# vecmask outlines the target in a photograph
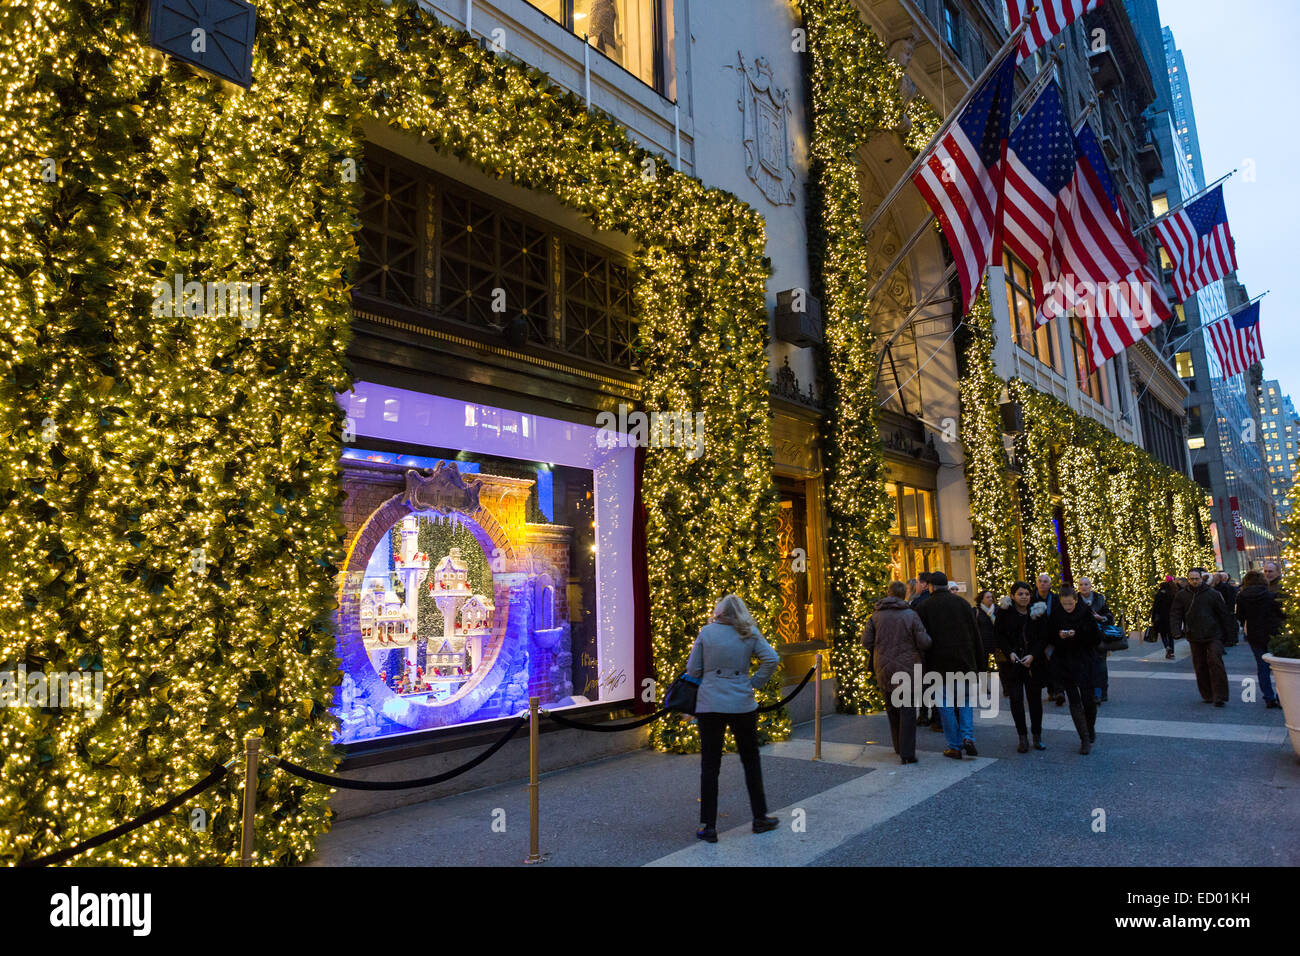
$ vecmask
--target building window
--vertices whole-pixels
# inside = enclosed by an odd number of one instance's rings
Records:
[[[1035,327],[1035,309],[1030,278],[1027,268],[1007,252],[1004,257],[1006,267],[1006,283],[1012,333],[1018,346],[1035,357],[1041,363],[1059,371],[1050,324]]]
[[[504,336],[511,344],[550,349],[598,364],[633,370],[637,335],[632,274],[628,261],[501,202],[382,151],[367,149],[364,176],[364,196],[361,204],[360,263],[354,292],[358,299],[383,302],[420,312],[437,321],[474,329],[482,335]]]
[[[663,52],[667,46],[665,22],[661,0],[529,0],[530,4],[578,36],[585,37],[588,44],[659,93],[665,93]]]
[[[1201,410],[1200,406],[1193,406],[1187,409],[1188,427],[1189,434],[1193,436],[1202,436],[1204,432],[1203,422]]]
[[[1184,351],[1176,354],[1175,359],[1175,365],[1178,376],[1182,379],[1189,379],[1194,378],[1195,374],[1191,351]]]
[[[961,51],[961,14],[956,3],[951,0],[944,0],[943,7],[943,31],[945,42],[960,55]]]
[[[1105,404],[1100,373],[1096,368],[1089,372],[1089,356],[1083,320],[1071,315],[1069,325],[1076,371],[1077,381],[1081,390],[1099,404]]]
[[[1168,212],[1169,208],[1168,200],[1166,194],[1160,194],[1152,197],[1152,214],[1153,218],[1161,216]]]

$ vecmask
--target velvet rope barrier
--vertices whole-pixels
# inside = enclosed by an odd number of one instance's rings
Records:
[[[487,749],[468,762],[452,770],[433,776],[402,781],[365,781],[349,779],[310,770],[280,757],[268,754],[268,758],[290,773],[303,779],[341,789],[372,791],[384,791],[419,788],[434,785],[454,778],[483,763],[504,746],[527,722],[527,717],[517,717],[506,732]]]
[[[814,675],[816,668],[810,668],[798,686],[791,693],[781,700],[776,703],[756,708],[758,712],[770,712],[778,709],[784,706],[802,691]]]
[[[589,731],[611,733],[635,729],[646,725],[672,711],[660,710],[648,716],[624,723],[616,724],[608,724],[586,723],[573,720],[553,712],[546,712],[544,716],[567,728]],[[786,705],[805,688],[815,673],[815,668],[810,668],[798,686],[786,697],[775,703],[757,708],[757,712],[771,712]]]
[[[102,845],[158,819],[219,782],[233,765],[233,761],[214,768],[203,780],[154,809],[130,821],[65,850],[33,860],[17,863],[18,867],[35,867],[59,864],[86,851]]]

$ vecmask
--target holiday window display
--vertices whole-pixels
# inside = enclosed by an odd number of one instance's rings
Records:
[[[554,707],[587,703],[591,682],[574,658],[577,651],[586,661],[584,629],[569,622],[570,594],[577,599],[574,611],[585,624],[592,595],[584,596],[584,561],[571,561],[574,527],[529,519],[546,517],[538,511],[538,478],[461,473],[455,461],[440,460],[430,469],[350,465],[367,473],[349,493],[368,494],[375,505],[353,536],[339,611],[339,637],[344,676],[335,713],[342,719],[338,740],[348,742],[511,715],[525,709],[531,695]],[[545,477],[548,508],[555,493],[569,503],[590,501],[591,476],[570,468],[557,476],[544,464],[508,469]],[[569,512],[580,519],[581,506]],[[351,483],[345,466],[345,489]]]

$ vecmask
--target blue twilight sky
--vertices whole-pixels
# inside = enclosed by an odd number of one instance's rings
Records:
[[[1252,297],[1269,290],[1261,305],[1261,333],[1265,351],[1264,378],[1280,380],[1283,390],[1300,402],[1300,326],[1294,321],[1300,294],[1300,140],[1294,103],[1300,95],[1300,65],[1297,61],[1296,39],[1300,34],[1300,5],[1293,0],[1242,0],[1228,5],[1221,0],[1158,0],[1162,22],[1170,28],[1186,62],[1207,184],[1235,167],[1240,170],[1225,186],[1225,198],[1239,263],[1238,277]],[[1245,161],[1253,160],[1255,180],[1247,182]]]

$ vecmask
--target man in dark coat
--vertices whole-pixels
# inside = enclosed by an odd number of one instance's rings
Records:
[[[903,764],[915,763],[916,698],[922,688],[913,687],[917,665],[922,664],[924,651],[931,646],[931,641],[918,616],[905,602],[906,586],[898,580],[889,584],[887,596],[876,603],[874,612],[867,623],[863,637],[864,646],[872,655],[871,664],[880,691],[884,697],[894,749]],[[895,695],[904,692],[904,699],[895,701]],[[899,682],[895,680],[896,675],[904,675]]]
[[[1263,656],[1268,650],[1272,637],[1279,632],[1284,623],[1282,592],[1270,589],[1266,578],[1260,571],[1251,570],[1244,575],[1236,600],[1236,617],[1244,625],[1246,640],[1256,660],[1259,684],[1266,707],[1275,709],[1280,706],[1271,678],[1271,668]]]
[[[931,596],[916,610],[933,643],[926,657],[927,671],[945,675],[943,701],[938,709],[947,746],[943,755],[960,760],[964,752],[975,757],[977,752],[973,738],[973,709],[970,703],[972,687],[969,683],[965,701],[959,706],[948,675],[970,682],[977,680],[980,640],[970,607],[964,599],[948,590],[948,581],[944,572],[933,572],[931,576]]]
[[[912,610],[918,610],[922,603],[930,597],[931,591],[931,571],[921,571],[917,578],[917,592],[909,603]],[[927,726],[936,731],[940,730],[938,715],[933,707],[921,707],[918,712],[917,721],[917,726]]]
[[[1225,645],[1236,638],[1237,622],[1228,611],[1221,595],[1207,584],[1205,569],[1193,567],[1187,575],[1189,586],[1177,595],[1171,609],[1171,629],[1175,637],[1186,637],[1190,645],[1198,689],[1204,701],[1219,707],[1225,706],[1229,696],[1228,678],[1222,659]]]
[[[1036,589],[1031,599],[1031,627],[1036,636],[1041,636],[1038,632],[1046,631],[1047,619],[1057,602],[1057,596],[1051,589],[1051,576],[1046,573],[1039,573],[1036,578]],[[1067,697],[1055,681],[1054,673],[1046,667],[1043,672],[1045,676],[1044,687],[1049,697],[1053,699],[1057,706],[1064,706]],[[1035,605],[1044,605],[1042,610],[1036,610]]]
[[[1079,579],[1078,601],[1090,611],[1099,626],[1114,624],[1114,617],[1102,592],[1094,589],[1090,577],[1084,576]],[[1108,669],[1107,662],[1108,652],[1098,647],[1094,653],[1094,663],[1092,679],[1093,694],[1097,703],[1108,702]]]

